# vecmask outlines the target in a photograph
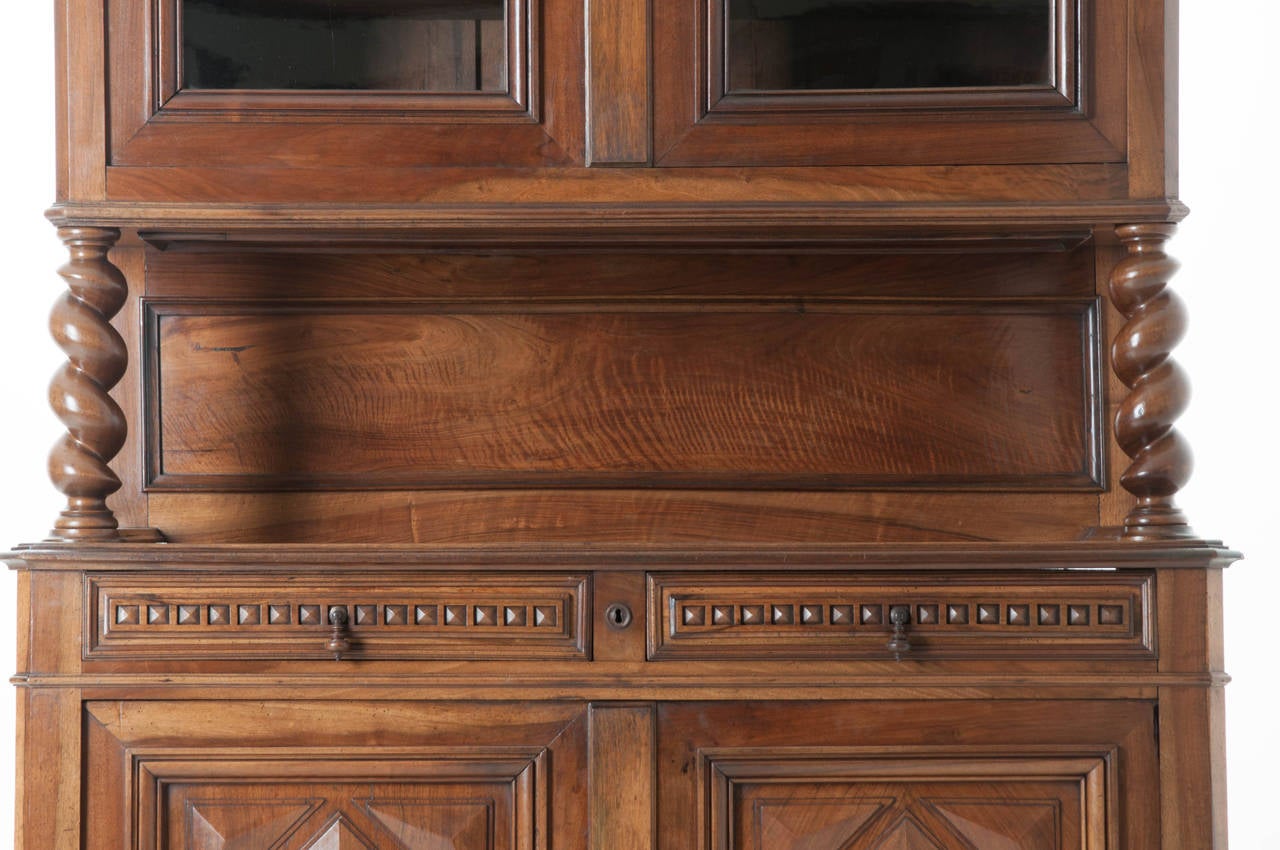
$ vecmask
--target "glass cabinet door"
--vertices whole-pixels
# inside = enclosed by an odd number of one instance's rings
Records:
[[[130,0],[108,4],[111,166],[310,167],[550,166],[574,164],[582,160],[582,11],[574,0]]]
[[[361,90],[435,92],[507,91],[506,11],[504,0],[280,0],[271,4],[253,0],[180,0],[181,88],[211,90]]]
[[[1054,85],[1055,0],[728,0],[725,18],[726,91],[937,89]]]
[[[656,56],[697,56],[686,69],[670,64],[654,68],[656,151],[666,151],[659,164],[890,165],[1122,161],[1125,133],[1123,100],[1096,98],[1091,93],[1124,91],[1126,0],[654,0]]]

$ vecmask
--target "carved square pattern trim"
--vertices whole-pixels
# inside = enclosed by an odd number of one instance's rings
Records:
[[[270,658],[316,659],[331,657],[326,647],[335,608],[345,611],[352,647],[349,656],[382,659],[539,659],[586,660],[589,656],[589,581],[586,575],[541,574],[429,575],[258,576],[236,578],[213,586],[195,577],[113,573],[86,576],[85,659],[125,657],[141,659]]]
[[[1022,657],[1154,659],[1153,574],[1090,572],[1016,573],[996,577],[959,573],[943,575],[877,574],[765,573],[746,579],[719,574],[657,573],[648,576],[648,649],[650,659],[813,658],[884,658],[895,619],[900,620],[911,647],[904,657]]]
[[[897,748],[892,751],[850,747],[800,748],[712,748],[699,750],[699,783],[710,850],[974,850],[1105,850],[1110,846],[1107,810],[1115,805],[1115,749],[1092,752],[1011,748],[992,754],[991,750]]]

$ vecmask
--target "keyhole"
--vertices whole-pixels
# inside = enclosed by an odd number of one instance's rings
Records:
[[[630,608],[626,605],[622,603],[613,603],[606,608],[605,613],[605,621],[610,628],[617,629],[624,629],[628,627],[632,620],[632,613]]]

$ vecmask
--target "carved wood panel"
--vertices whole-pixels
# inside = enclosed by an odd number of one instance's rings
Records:
[[[320,707],[333,719],[326,721],[303,704],[211,703],[212,718],[201,704],[90,703],[87,716],[88,756],[91,765],[86,846],[92,850],[431,850],[545,850],[553,819],[566,830],[557,837],[556,848],[583,850],[574,826],[581,830],[582,798],[551,790],[585,769],[583,707],[549,703],[538,706],[327,703]]]
[[[344,575],[340,578],[301,575],[237,577],[213,583],[199,577],[116,574],[86,576],[86,622],[84,654],[86,658],[323,658],[331,655],[326,646],[334,626],[334,609],[341,609],[348,622],[340,631],[351,641],[350,657],[440,659],[585,659],[589,657],[589,581],[585,575],[508,574]]]
[[[1152,805],[1158,784],[1152,707],[1136,702],[1032,702],[1004,701],[717,703],[666,704],[659,707],[659,789],[661,812],[659,846],[664,850],[976,850],[1151,850],[1159,845],[1158,813]]]
[[[711,850],[974,850],[1093,850],[1105,847],[1108,768],[1113,752],[1079,757],[1021,754],[992,759],[976,753],[966,758],[941,758],[919,753],[886,754],[831,748],[811,753],[739,750],[703,751],[710,801]]]
[[[1154,657],[1152,595],[1154,576],[1144,573],[1109,574],[1094,572],[1011,575],[997,578],[958,573],[946,577],[807,574],[765,574],[746,579],[718,574],[650,574],[649,579],[649,658],[663,659],[887,657],[894,613],[905,618],[901,631],[911,648],[899,654],[924,657],[953,656]]]

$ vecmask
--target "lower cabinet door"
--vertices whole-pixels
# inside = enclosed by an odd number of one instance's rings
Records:
[[[1140,702],[938,702],[672,703],[659,709],[659,840],[661,850],[1089,850],[1146,850],[1159,847],[1158,782],[1152,705]]]
[[[560,703],[472,704],[365,702],[92,702],[86,706],[87,777],[85,826],[87,850],[429,850],[581,850],[585,847],[586,706]]]

